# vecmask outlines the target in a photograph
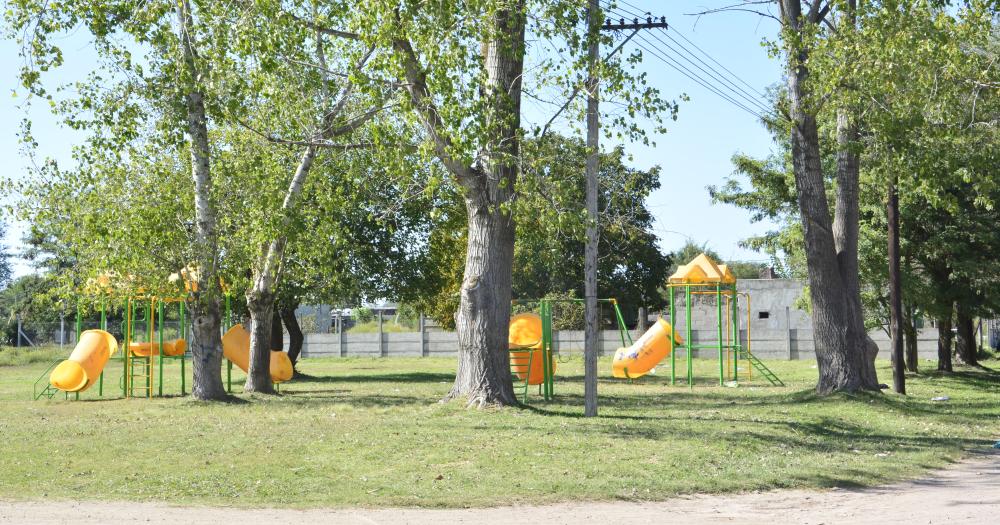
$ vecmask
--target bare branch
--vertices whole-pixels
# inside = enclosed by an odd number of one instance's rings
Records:
[[[353,132],[369,121],[382,111],[396,106],[396,104],[392,104],[387,106],[377,107],[372,109],[362,114],[335,128],[327,128],[321,135],[327,140],[345,135]]]
[[[319,32],[325,35],[352,40],[361,40],[361,36],[356,33],[334,29],[322,26],[310,20],[298,16],[292,13],[285,11],[284,14],[293,20],[309,28]]]
[[[761,5],[768,5],[775,2],[772,0],[747,0],[741,3],[729,5],[716,8],[707,9],[699,12],[685,13],[686,16],[693,16],[700,17],[704,15],[726,12],[748,12],[764,18],[770,18],[780,23],[781,19],[768,12],[761,11],[756,9],[749,8],[748,6]]]
[[[539,138],[545,137],[554,121],[566,110],[582,89],[583,85],[582,83],[575,87],[566,101],[547,122],[539,136]],[[631,40],[640,30],[635,30],[624,39],[618,46],[605,56],[603,60],[605,61],[609,59],[621,50],[627,42]]]
[[[369,148],[376,145],[370,142],[341,144],[328,140],[311,140],[287,139],[261,131],[243,120],[236,118],[237,123],[242,127],[269,142],[277,144],[292,146],[314,147],[344,151]]]

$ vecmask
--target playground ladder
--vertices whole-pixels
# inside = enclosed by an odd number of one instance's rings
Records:
[[[62,360],[55,360],[36,380],[33,386],[34,400],[37,400],[43,397],[50,399],[59,391],[51,385],[49,381],[49,376],[51,372]]]
[[[783,382],[765,365],[758,358],[748,351],[743,351],[741,356],[749,361],[753,366],[756,369],[774,386],[785,386]]]
[[[151,356],[147,357],[141,356],[130,356],[129,385],[129,393],[130,397],[137,397],[136,393],[137,389],[140,393],[138,397],[151,397],[152,387],[150,383],[153,360]]]
[[[541,353],[538,349],[527,348],[523,349],[510,349],[510,369],[513,382],[516,388],[521,390],[522,403],[527,404],[531,366],[536,352]],[[518,383],[523,382],[523,386]]]

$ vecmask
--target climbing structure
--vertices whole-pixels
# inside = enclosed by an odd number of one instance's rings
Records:
[[[719,384],[724,385],[727,379],[738,382],[741,359],[751,364],[752,368],[747,368],[748,378],[752,377],[752,369],[757,369],[771,384],[783,386],[781,380],[752,354],[749,322],[747,329],[746,346],[742,340],[740,330],[741,299],[749,321],[750,295],[737,291],[737,280],[725,264],[717,264],[703,252],[687,264],[680,266],[668,280],[667,287],[669,291],[669,326],[676,326],[678,296],[683,297],[685,327],[683,337],[670,339],[671,385],[676,383],[676,355],[678,350],[685,351],[687,385],[693,385],[693,354],[696,349],[712,349],[717,351],[719,363]],[[714,296],[717,316],[717,337],[715,341],[694,342],[692,324],[692,310],[694,298],[699,296],[710,298]]]

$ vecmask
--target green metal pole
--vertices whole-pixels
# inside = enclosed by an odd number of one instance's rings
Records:
[[[125,341],[123,352],[123,397],[129,397],[130,389],[130,381],[131,377],[130,368],[131,352],[130,347],[133,325],[133,311],[131,298],[126,299],[126,324],[124,337]]]
[[[669,286],[669,293],[670,307],[669,311],[671,331],[670,343],[671,347],[671,361],[670,382],[671,386],[675,385],[676,373],[676,358],[675,333],[677,329],[675,322],[675,306],[674,301],[675,297],[674,292],[675,288],[673,286]]]
[[[733,294],[734,300],[732,317],[733,319],[733,324],[732,329],[734,336],[734,341],[736,346],[734,350],[734,367],[733,374],[734,380],[738,380],[739,355],[742,350],[742,343],[740,330],[739,307],[739,297],[736,289],[736,285],[733,285]]]
[[[547,301],[542,301],[538,306],[542,316],[542,369],[543,373],[542,381],[545,385],[545,400],[549,401],[555,393],[555,382],[552,376],[552,314],[552,304]]]
[[[624,322],[619,306],[616,300],[612,302],[616,316],[617,323],[620,329],[620,334],[623,346],[630,346],[633,342],[630,334],[629,334]],[[628,343],[626,343],[626,335],[628,338]]]
[[[685,286],[686,329],[686,346],[685,346],[687,354],[686,358],[687,366],[687,380],[689,388],[693,388],[693,377],[692,334],[691,311],[691,287],[689,286]]]
[[[157,354],[158,372],[158,396],[163,397],[164,366],[163,352],[164,346],[164,303],[161,299],[158,303],[158,343],[159,345]]]
[[[725,374],[724,362],[723,335],[723,323],[722,292],[721,283],[716,285],[717,313],[718,356],[719,362],[719,382],[720,386],[724,386],[725,382],[724,374]]]
[[[231,310],[231,298],[229,294],[225,294],[225,325],[224,329],[228,331],[232,327]]]
[[[101,330],[107,330],[106,305],[105,301],[102,298],[101,305],[101,317],[100,322]],[[103,368],[99,376],[99,384],[98,388],[99,396],[103,397],[103,387],[104,373]]]
[[[183,300],[179,302],[179,339],[183,339],[186,343],[186,319],[185,304]],[[182,396],[186,395],[186,375],[185,364],[186,358],[183,353],[180,360],[181,362],[181,394]]]
[[[227,392],[232,394],[232,361],[227,360]]]
[[[75,324],[76,334],[76,340],[78,344],[79,340],[82,331],[82,306],[78,301],[77,305],[76,318]]]

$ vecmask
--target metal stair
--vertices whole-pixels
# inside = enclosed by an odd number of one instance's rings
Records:
[[[748,360],[758,372],[764,376],[773,386],[785,386],[783,382],[761,361],[748,351],[741,352],[741,357]]]
[[[57,365],[64,360],[60,359],[53,362],[35,381],[33,387],[33,399],[37,400],[43,397],[50,399],[59,391],[50,384],[49,380],[49,376],[51,372]]]
[[[153,360],[152,357],[142,356],[131,356],[129,359],[129,376],[128,383],[129,397],[151,397],[152,390],[150,381],[151,377]]]

